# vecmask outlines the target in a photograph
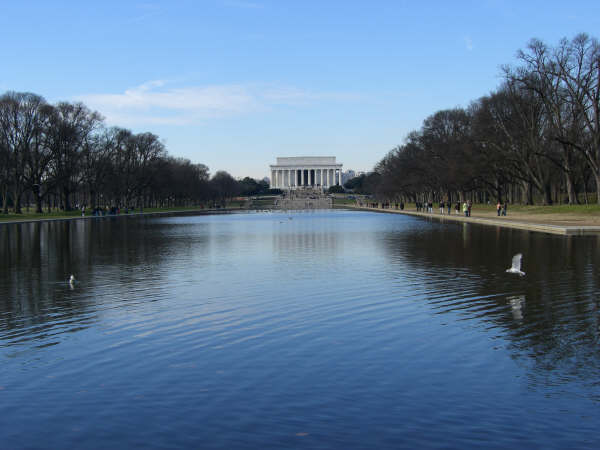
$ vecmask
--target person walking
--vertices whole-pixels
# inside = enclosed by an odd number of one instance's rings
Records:
[[[471,213],[472,203],[470,200],[467,202],[468,206],[468,217],[471,217]]]
[[[452,205],[450,200],[448,200],[447,205],[447,214],[450,215],[451,215],[451,207]]]
[[[444,209],[445,205],[443,201],[440,201],[439,206],[440,210],[440,214],[444,215]]]
[[[467,216],[468,218],[468,207],[467,202],[464,202],[463,205],[463,212],[466,218]]]
[[[500,216],[501,214],[502,205],[500,201],[499,200],[496,206],[497,208],[497,216]]]
[[[502,215],[505,216],[507,215],[507,202],[504,202],[504,204],[502,210]]]

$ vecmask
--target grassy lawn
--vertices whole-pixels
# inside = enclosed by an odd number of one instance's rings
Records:
[[[600,214],[600,205],[595,204],[585,205],[553,205],[549,206],[535,205],[530,205],[508,204],[508,213],[539,214],[561,214],[584,215],[595,215]],[[496,204],[473,204],[473,210],[496,212]],[[414,209],[414,204],[410,206]],[[433,208],[437,207],[436,203]]]
[[[554,213],[565,214],[590,215],[600,214],[600,205],[596,204],[592,204],[588,205],[560,205],[546,206],[524,205],[509,205],[509,208],[516,212],[520,212],[530,214],[556,214]]]
[[[252,208],[255,209],[269,209],[273,208],[274,204],[274,197],[267,197],[263,198],[259,197],[253,200],[252,201]]]
[[[0,222],[4,221],[27,220],[52,219],[79,217],[81,216],[81,212],[76,210],[67,212],[58,210],[50,212],[34,213],[32,208],[30,212],[23,210],[22,214],[9,213],[7,214],[0,214]],[[88,214],[86,211],[86,215]]]
[[[335,206],[339,206],[348,205],[355,206],[356,204],[356,199],[351,199],[344,197],[339,197],[335,196],[333,201],[334,205]]]

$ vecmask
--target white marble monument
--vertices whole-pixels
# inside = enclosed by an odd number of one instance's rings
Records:
[[[270,166],[271,176],[270,187],[273,188],[293,190],[302,188],[325,189],[335,185],[342,185],[342,163],[336,163],[336,157],[327,156],[325,157],[278,157],[276,164]]]

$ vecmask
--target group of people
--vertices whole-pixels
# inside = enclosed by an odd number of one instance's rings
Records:
[[[500,201],[499,200],[496,206],[497,210],[497,216],[506,216],[507,214],[507,202],[504,202],[502,205]]]
[[[471,217],[472,203],[470,199],[462,203],[456,202],[454,206],[455,214],[458,215],[462,212],[466,217]],[[420,202],[415,202],[416,211],[419,212],[433,213],[433,202]],[[446,202],[442,200],[439,203],[439,210],[442,215],[447,211],[447,214],[450,215],[452,210],[452,202],[448,201]],[[507,216],[507,202],[501,203],[499,200],[496,207],[498,216]],[[389,209],[391,204],[387,203],[367,203],[367,206],[376,208]],[[404,203],[395,203],[395,209],[404,210]]]
[[[462,208],[465,215],[465,217],[470,217],[471,215],[472,202],[469,200],[465,202],[464,201]]]
[[[425,212],[432,213],[433,211],[433,203],[431,202],[417,202],[419,201],[415,202],[417,212]]]
[[[433,202],[418,202],[418,200],[415,204],[417,212],[422,212],[433,213]],[[452,210],[452,202],[448,201],[447,202],[441,201],[439,203],[439,210],[442,215],[447,211],[447,214],[450,215]],[[471,215],[472,202],[469,200],[462,204],[462,209],[466,217],[470,217]],[[457,202],[454,207],[456,215],[460,214],[461,208],[460,202]]]
[[[105,206],[104,208],[100,207],[97,207],[92,210],[92,216],[120,215],[123,211],[126,214],[135,213],[135,207],[130,207],[132,208],[127,207],[123,210],[116,206],[109,207]],[[82,207],[81,212],[82,210],[82,216],[86,215],[85,214],[85,207]]]

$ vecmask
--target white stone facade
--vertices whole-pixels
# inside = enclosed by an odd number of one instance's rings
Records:
[[[335,185],[342,185],[342,164],[336,162],[336,157],[278,157],[276,164],[270,165],[271,177],[270,187],[273,188],[294,190],[305,187],[326,189]]]

